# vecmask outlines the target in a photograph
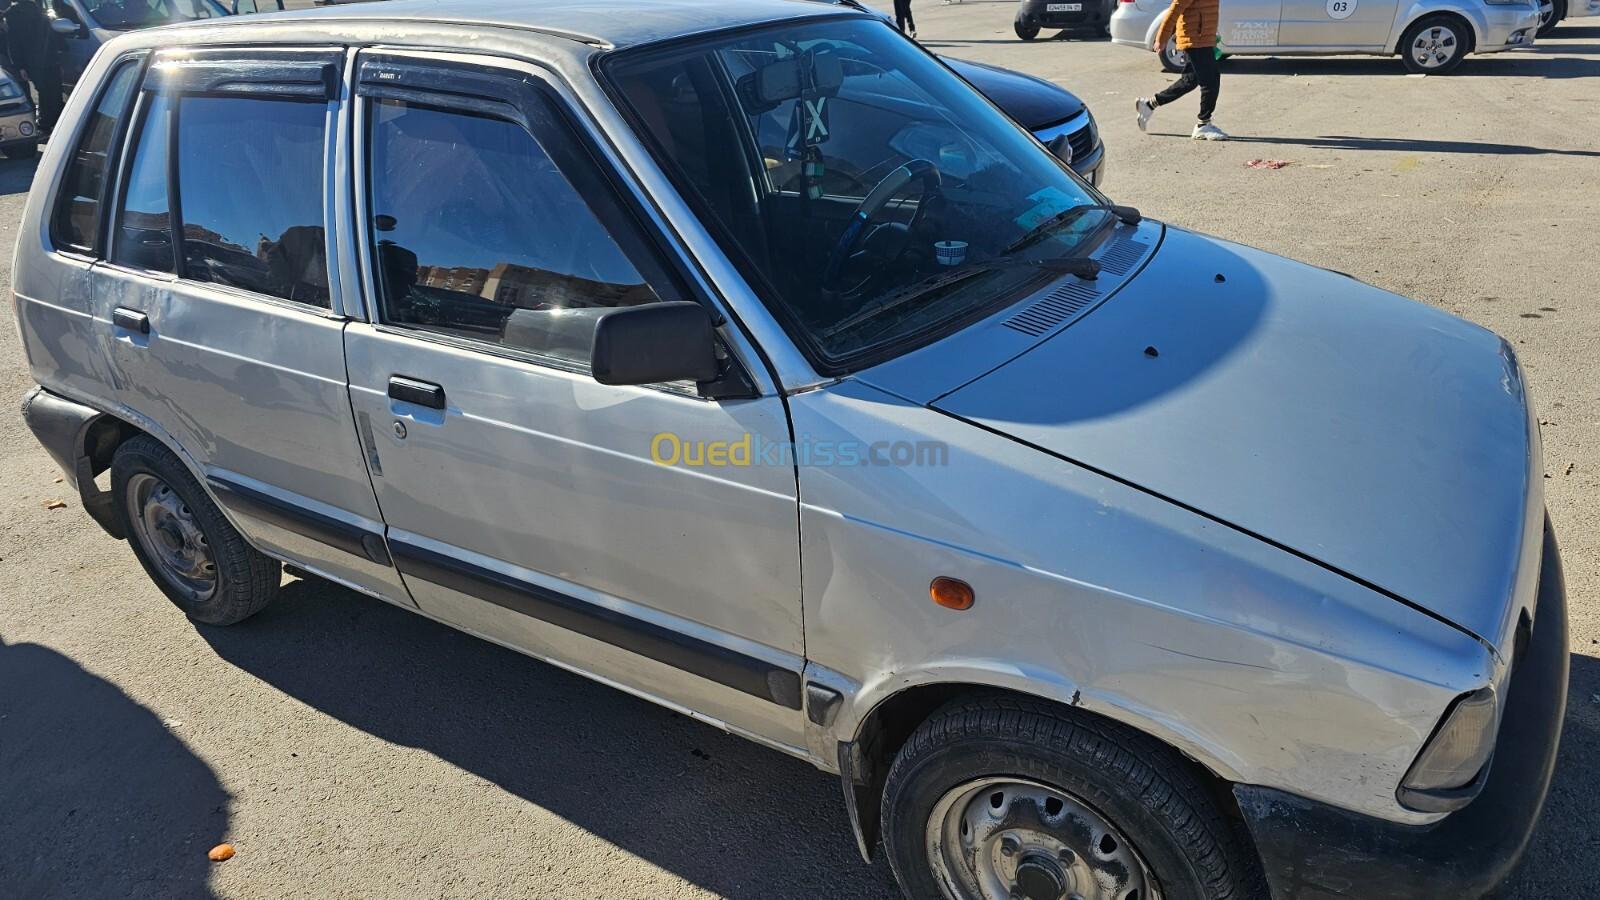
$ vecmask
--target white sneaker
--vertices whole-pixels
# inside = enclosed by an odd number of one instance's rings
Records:
[[[1155,106],[1149,99],[1140,97],[1136,101],[1137,123],[1139,128],[1142,132],[1146,131],[1148,123],[1155,110]]]
[[[914,27],[909,30],[909,36],[914,42],[917,38],[917,31]]]
[[[1197,124],[1191,136],[1193,140],[1220,141],[1229,141],[1229,136],[1219,128],[1208,122]]]

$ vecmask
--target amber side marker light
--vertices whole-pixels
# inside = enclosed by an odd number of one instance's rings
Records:
[[[934,578],[930,585],[930,594],[934,602],[940,606],[955,610],[966,610],[972,607],[974,600],[974,592],[970,585],[957,579],[942,576]]]

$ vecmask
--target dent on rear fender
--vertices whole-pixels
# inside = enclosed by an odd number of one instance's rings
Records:
[[[873,707],[910,686],[947,682],[989,685],[1035,694],[1126,722],[1175,746],[1225,780],[1269,786],[1396,821],[1426,821],[1398,807],[1393,790],[1450,699],[1493,678],[1492,661],[1482,646],[1464,635],[1340,576],[1127,486],[862,385],[849,382],[791,399],[797,440],[942,440],[949,446],[947,465],[802,467],[801,471],[803,584],[808,658],[859,685],[831,727],[834,740],[850,740]],[[929,599],[928,582],[939,574],[962,579],[974,587],[976,604],[962,612],[940,608]]]

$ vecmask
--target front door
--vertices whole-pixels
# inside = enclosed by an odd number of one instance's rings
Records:
[[[595,318],[616,306],[696,298],[659,248],[665,240],[645,228],[554,84],[537,74],[411,54],[373,54],[360,58],[357,114],[365,171],[357,210],[364,226],[372,324],[352,325],[345,334],[352,406],[378,426],[370,464],[397,565],[423,611],[474,632],[791,748],[803,745],[798,679],[803,654],[799,586],[796,481],[788,457],[768,465],[764,449],[789,440],[785,409],[777,396],[708,400],[693,385],[603,386],[587,372]]]
[[[1332,50],[1367,50],[1385,47],[1397,13],[1397,0],[1283,0],[1282,43],[1286,47],[1309,48],[1326,48]]]

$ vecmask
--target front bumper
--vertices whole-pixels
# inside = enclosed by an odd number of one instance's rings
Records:
[[[1539,816],[1554,769],[1566,705],[1569,659],[1566,598],[1561,563],[1554,533],[1547,520],[1534,629],[1516,658],[1492,761],[1481,793],[1471,804],[1430,826],[1405,826],[1364,816],[1267,788],[1239,785],[1233,791],[1262,859],[1274,900],[1328,900],[1333,897],[1372,900],[1429,897],[1478,898],[1495,889],[1510,875],[1528,843]]]
[[[1493,53],[1532,48],[1534,44],[1539,22],[1538,7],[1500,6],[1486,5],[1486,27],[1482,40],[1472,49],[1474,53]]]
[[[30,106],[26,111],[0,115],[0,147],[29,144],[37,144],[38,140],[34,113]]]

